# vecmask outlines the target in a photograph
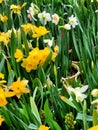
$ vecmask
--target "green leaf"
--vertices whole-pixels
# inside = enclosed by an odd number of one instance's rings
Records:
[[[97,110],[93,110],[93,125],[98,125],[98,111]]]
[[[49,121],[53,119],[53,116],[51,110],[50,110],[48,105],[48,101],[47,99],[44,105],[45,116],[48,123],[48,121],[51,122]]]
[[[38,112],[38,110],[33,98],[31,96],[30,99],[31,111],[38,122],[39,125],[43,124],[41,122],[40,116]]]
[[[43,86],[40,80],[38,79],[40,78],[35,78],[33,82],[33,86],[36,87],[37,85],[39,89],[41,94],[41,108],[43,104]],[[34,96],[34,95],[33,94],[33,96]]]
[[[83,114],[82,113],[78,113],[76,117],[77,120],[83,120]],[[92,123],[92,116],[87,115],[86,117],[86,121],[91,121]]]
[[[4,66],[5,60],[5,58],[1,58],[3,59],[0,61],[0,72],[1,72]]]
[[[86,115],[87,117],[86,112],[87,108],[86,101],[84,99],[83,110],[83,120],[84,130],[87,130],[87,124],[86,117],[87,119]]]
[[[38,128],[35,124],[31,123],[30,123],[28,127],[29,129],[34,130],[38,130]]]
[[[51,130],[61,130],[60,126],[58,124],[54,119],[53,121],[53,115],[50,109],[48,104],[48,100],[47,99],[44,105],[44,108],[46,120],[46,123],[50,126]]]
[[[74,102],[72,102],[68,99],[65,97],[63,97],[62,100],[72,107],[79,111],[79,109],[72,103]]]

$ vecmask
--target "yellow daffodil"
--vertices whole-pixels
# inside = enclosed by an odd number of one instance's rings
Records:
[[[24,6],[26,6],[27,3],[25,3],[21,6],[22,5],[16,5],[12,4],[10,7],[10,8],[14,14],[21,14],[21,11]]]
[[[4,23],[5,22],[9,19],[8,18],[6,15],[1,15],[0,13],[0,21]]]
[[[7,103],[6,97],[7,99],[7,97],[11,97],[15,95],[13,92],[3,90],[3,88],[0,88],[0,107],[5,106]]]
[[[44,125],[39,125],[41,126],[37,129],[40,130],[49,130],[51,128]]]
[[[0,114],[0,125],[1,127],[3,120],[4,122],[4,119]]]
[[[47,47],[42,50],[40,50],[40,52],[42,56],[40,61],[40,65],[43,66],[46,60],[50,53],[50,51],[48,47]]]
[[[28,81],[28,80],[23,79],[25,80],[20,80],[20,78],[18,78],[16,82],[13,82],[10,88],[10,90],[14,92],[17,97],[20,98],[20,96],[24,93],[29,93],[29,89],[27,88],[26,88]]]
[[[92,96],[94,97],[98,96],[98,89],[93,89],[91,93]]]
[[[0,33],[0,42],[2,42],[6,45],[8,45],[9,41],[10,43],[11,33],[9,32],[4,32]]]
[[[0,73],[0,79],[4,79],[4,74],[2,73]]]
[[[89,130],[98,130],[98,125],[94,126],[88,129]]]
[[[23,54],[21,50],[20,49],[16,49],[16,51],[14,55],[15,59],[16,57],[16,62],[20,62],[22,60],[23,56]]]
[[[0,0],[0,2],[1,4],[3,0]]]
[[[33,30],[35,29],[33,29],[35,25],[30,24],[32,23],[28,23],[20,26],[24,29],[23,30],[26,34],[31,33],[33,33]]]
[[[43,66],[46,60],[50,53],[50,49],[47,47],[41,50],[38,49],[40,48],[35,47],[37,48],[34,48],[30,53],[29,51],[29,56],[28,57],[23,59],[23,64],[22,62],[21,66],[26,69],[27,72],[30,72],[32,70],[36,70],[38,68],[38,64],[39,65]]]
[[[34,32],[32,36],[34,38],[40,37],[50,32],[45,28],[46,27],[40,26],[38,27],[34,26]]]

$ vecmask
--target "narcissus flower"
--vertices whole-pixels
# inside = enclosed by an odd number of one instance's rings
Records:
[[[46,25],[48,21],[52,21],[51,20],[50,14],[45,11],[43,11],[43,12],[38,14],[38,17],[43,25]]]
[[[89,130],[98,130],[98,125],[94,126],[88,129]]]
[[[70,15],[72,16],[68,18],[69,20],[68,24],[69,23],[74,29],[77,24],[78,26],[78,21],[76,17],[74,15]]]
[[[40,48],[35,47],[37,48],[35,48],[31,51],[29,52],[29,56],[26,58],[24,58],[22,63],[21,66],[26,69],[27,72],[30,72],[32,70],[36,70],[38,68],[38,64],[39,65],[43,66],[46,60],[50,53],[50,49],[47,47],[41,50],[38,49]]]
[[[34,32],[32,36],[34,38],[40,37],[50,32],[45,28],[46,27],[40,26],[38,27],[34,26]]]
[[[51,128],[44,125],[39,125],[41,126],[37,129],[40,130],[49,130]]]
[[[44,39],[43,42],[46,43],[51,47],[53,43],[53,38],[52,40],[50,39]]]
[[[31,32],[31,35],[34,31],[34,29],[33,29],[35,25],[30,24],[32,23],[28,23],[20,26],[24,29],[23,30],[26,34],[30,34]]]
[[[14,55],[15,59],[16,57],[16,62],[20,62],[22,60],[23,56],[23,54],[21,50],[20,49],[16,49],[16,51]]]
[[[59,17],[56,13],[52,15],[52,24],[53,22],[56,26],[57,25],[59,21]]]
[[[26,88],[27,84],[28,84],[28,80],[23,79],[25,80],[20,80],[20,78],[18,78],[17,81],[13,82],[10,88],[10,90],[12,90],[19,99],[20,97],[24,92],[25,94],[30,92],[28,88]]]
[[[16,5],[12,4],[10,7],[10,8],[14,14],[21,14],[21,11],[24,6],[26,6],[27,3],[25,3],[21,6],[22,5]]]
[[[4,122],[4,119],[0,114],[0,125],[1,127],[3,120]]]
[[[10,43],[11,33],[9,31],[7,32],[1,32],[0,35],[0,42],[2,42],[6,45],[8,45],[9,41]]]
[[[1,15],[0,13],[0,21],[4,23],[5,22],[9,19],[8,18],[6,15]]]
[[[36,21],[36,18],[34,17],[37,13],[38,15],[39,9],[37,5],[35,5],[32,1],[31,5],[27,11],[28,15],[28,18],[31,20],[32,19]]]

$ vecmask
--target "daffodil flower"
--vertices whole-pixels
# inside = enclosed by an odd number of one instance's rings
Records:
[[[1,127],[3,120],[4,122],[4,119],[0,114],[0,125]]]
[[[40,26],[38,27],[34,26],[34,32],[32,36],[34,38],[38,38],[50,32],[45,28],[46,27]]]
[[[13,82],[12,85],[11,85],[9,90],[10,90],[15,93],[15,94],[19,99],[20,97],[24,92],[25,94],[30,92],[28,88],[26,88],[27,84],[28,84],[28,80],[23,79],[25,80],[20,80],[20,78],[18,78],[17,81]]]
[[[76,17],[74,15],[70,15],[72,16],[68,18],[69,20],[68,24],[69,23],[74,29],[77,24],[78,26],[78,21]]]
[[[53,22],[56,26],[57,25],[59,21],[59,17],[58,14],[54,13],[52,16],[52,24]]]
[[[42,24],[44,25],[48,24],[46,23],[52,20],[51,19],[50,14],[45,11],[43,11],[43,12],[38,14],[38,17]]]
[[[12,4],[10,7],[10,8],[14,14],[21,14],[21,11],[24,6],[26,6],[27,3],[23,3],[22,7],[21,5],[16,5]]]
[[[88,129],[89,130],[98,130],[98,125],[94,126]]]
[[[37,129],[40,130],[49,130],[51,128],[44,125],[39,125],[41,126]]]
[[[88,88],[88,85],[84,85],[86,86],[73,88],[69,86],[66,88],[68,92],[70,95],[70,100],[73,100],[71,94],[72,93],[74,93],[76,98],[77,103],[78,102],[82,102],[87,96],[87,95],[83,93],[86,92]]]

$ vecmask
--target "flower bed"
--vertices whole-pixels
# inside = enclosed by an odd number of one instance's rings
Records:
[[[97,129],[98,125],[98,72],[97,74],[98,66],[98,44],[98,0],[65,0],[67,1],[57,0],[48,1],[42,0],[43,1],[35,0],[25,0],[18,1],[20,0],[0,0],[0,129],[19,130],[77,130],[83,129],[84,130],[93,130]],[[71,75],[73,82],[64,81],[67,79],[67,75],[70,73],[70,69],[72,70],[71,65],[78,69],[78,75],[73,81],[73,76]],[[75,61],[79,61],[78,67],[73,64],[73,60]]]

